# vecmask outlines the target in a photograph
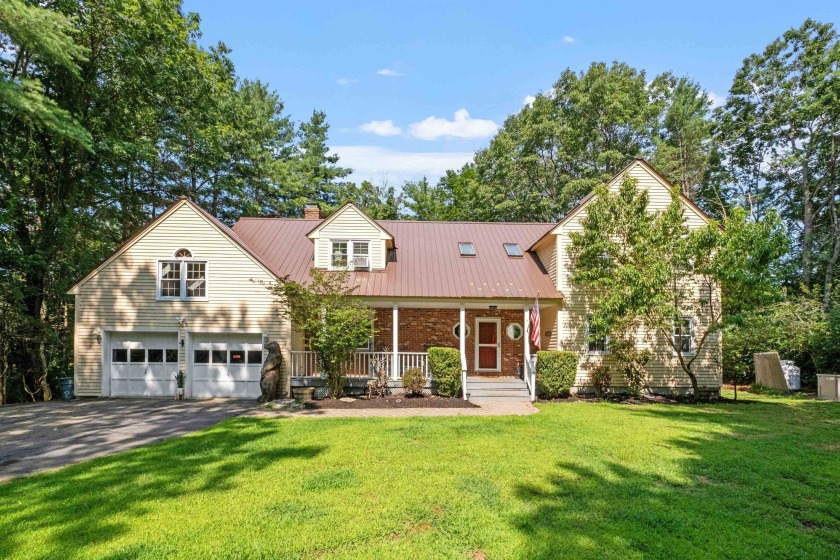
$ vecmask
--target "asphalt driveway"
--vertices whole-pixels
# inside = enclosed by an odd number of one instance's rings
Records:
[[[221,399],[190,401],[176,401],[172,399],[81,399],[69,402],[57,401],[0,407],[0,481],[55,468],[118,452],[207,428],[227,418],[240,415],[255,408],[255,400],[239,400]]]

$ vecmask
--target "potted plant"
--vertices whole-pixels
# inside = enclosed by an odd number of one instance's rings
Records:
[[[177,395],[176,400],[184,400],[184,390],[186,378],[185,374],[183,370],[179,370],[179,372],[175,376],[177,387]]]

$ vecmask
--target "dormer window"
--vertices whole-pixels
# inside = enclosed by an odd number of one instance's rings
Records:
[[[505,250],[508,257],[522,257],[523,255],[518,243],[504,243]]]
[[[330,263],[330,269],[370,269],[370,242],[367,240],[331,240]]]
[[[475,246],[473,242],[459,242],[459,251],[461,256],[476,256],[476,250]]]

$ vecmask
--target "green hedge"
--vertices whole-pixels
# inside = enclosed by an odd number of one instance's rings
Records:
[[[431,374],[437,385],[438,394],[442,396],[458,396],[461,390],[461,362],[459,350],[454,348],[433,347],[428,349],[428,357]]]
[[[540,396],[549,398],[567,397],[570,393],[570,389],[574,383],[577,370],[577,357],[574,352],[564,351],[538,351],[537,356],[537,385]]]

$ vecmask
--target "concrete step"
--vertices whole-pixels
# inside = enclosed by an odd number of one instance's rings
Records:
[[[473,402],[525,402],[530,401],[530,394],[526,383],[522,380],[517,378],[503,377],[467,377],[467,389],[469,396],[469,400]]]
[[[483,402],[530,402],[530,395],[516,395],[488,396],[480,396],[470,395],[469,401],[478,403]]]
[[[506,390],[502,389],[482,390],[478,390],[468,387],[468,393],[471,397],[474,396],[511,396],[524,395],[528,396],[530,393],[525,389]]]
[[[523,384],[517,385],[486,385],[468,384],[467,387],[469,392],[480,391],[491,392],[500,391],[504,392],[515,391],[528,391],[527,385]]]
[[[523,380],[512,378],[514,379],[498,378],[500,379],[484,378],[478,378],[476,379],[468,378],[467,383],[468,387],[487,388],[526,388],[527,386]]]

